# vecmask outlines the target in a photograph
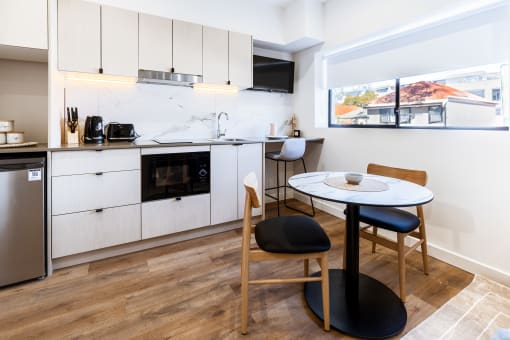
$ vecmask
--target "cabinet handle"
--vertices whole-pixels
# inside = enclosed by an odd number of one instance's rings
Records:
[[[97,149],[94,151],[98,152],[102,152],[104,150],[100,149]]]
[[[103,67],[99,68],[99,73],[102,74],[103,74],[103,68],[101,68]]]
[[[176,197],[176,199],[175,197],[176,201],[180,201],[183,199],[180,197]]]
[[[102,207],[101,209],[96,209],[95,212],[98,213],[103,212],[103,211]]]
[[[103,174],[103,172],[98,172],[94,174],[97,176],[102,176]]]

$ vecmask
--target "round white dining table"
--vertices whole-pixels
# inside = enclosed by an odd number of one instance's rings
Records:
[[[294,190],[313,197],[333,202],[346,204],[346,265],[345,269],[330,269],[329,273],[330,285],[330,307],[331,327],[349,335],[361,338],[385,338],[394,336],[400,333],[407,321],[407,313],[404,305],[400,299],[391,289],[372,277],[359,273],[359,218],[360,206],[377,206],[400,207],[421,205],[430,202],[434,197],[432,192],[427,188],[404,180],[368,174],[364,174],[364,179],[385,183],[386,190],[380,191],[359,191],[343,189],[326,184],[327,179],[329,183],[333,177],[339,177],[336,181],[342,181],[345,172],[311,172],[293,176],[288,179],[288,183]],[[323,319],[321,287],[320,282],[310,282],[305,284],[304,294],[309,307],[319,318]],[[315,272],[316,277],[321,274]]]

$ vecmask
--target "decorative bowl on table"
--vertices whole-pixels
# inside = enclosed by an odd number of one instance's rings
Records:
[[[344,176],[348,184],[354,185],[358,185],[363,179],[363,174],[357,173],[346,173]]]

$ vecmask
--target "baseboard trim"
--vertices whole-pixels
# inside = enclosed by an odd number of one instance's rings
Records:
[[[507,273],[489,265],[480,262],[457,253],[428,242],[429,255],[440,260],[469,272],[476,274],[481,275],[510,287],[510,273]]]
[[[59,269],[100,260],[108,258],[145,250],[188,240],[220,233],[240,228],[243,222],[240,220],[214,226],[209,226],[201,228],[160,237],[112,247],[89,252],[55,259],[52,260],[52,266],[53,270]]]
[[[510,286],[510,274],[494,267],[480,262],[439,246],[429,241],[428,244],[428,252],[430,256],[474,274],[479,274],[508,286]],[[343,213],[346,204],[334,203],[317,199],[314,199],[314,204],[317,208],[334,216],[344,219],[346,217]],[[309,202],[309,197],[299,193],[295,193],[294,198],[306,204]]]

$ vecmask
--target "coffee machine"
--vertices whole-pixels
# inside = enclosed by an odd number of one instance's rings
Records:
[[[89,144],[100,144],[104,143],[105,136],[104,135],[103,124],[103,120],[101,116],[87,116],[85,121],[84,132],[84,143]]]

